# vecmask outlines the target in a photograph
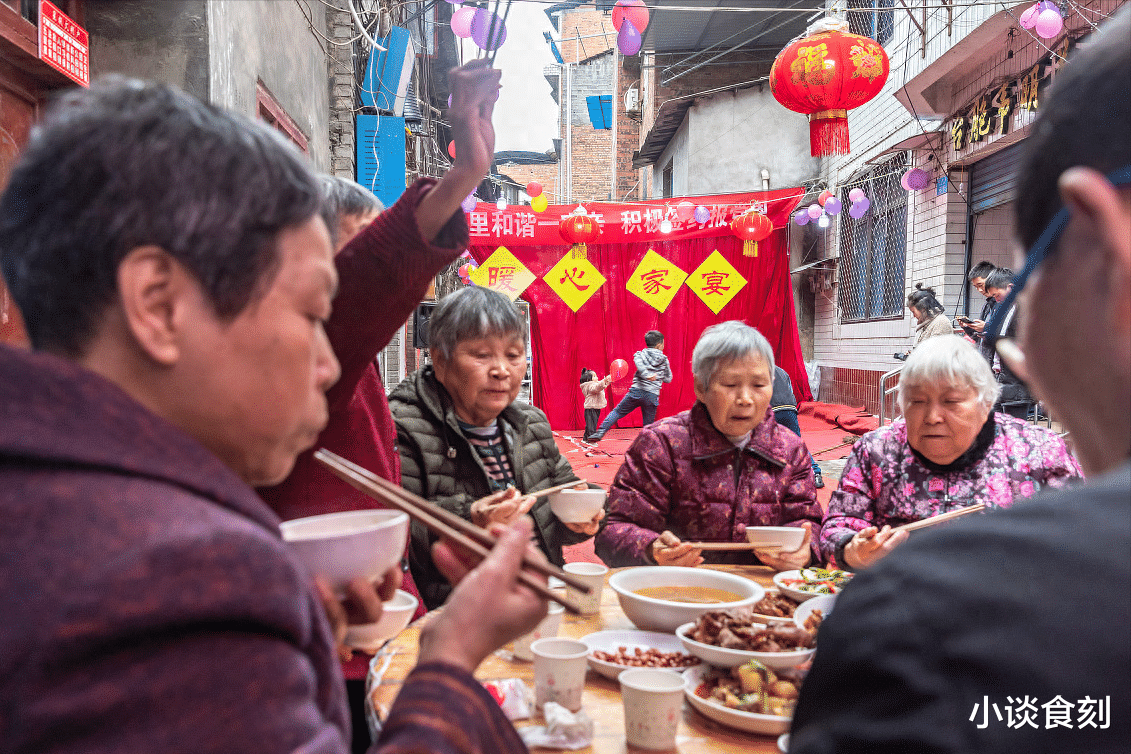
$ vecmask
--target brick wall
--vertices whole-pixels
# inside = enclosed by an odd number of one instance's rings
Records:
[[[535,181],[541,184],[543,188],[543,192],[547,197],[547,201],[552,204],[558,203],[558,164],[555,162],[546,164],[531,164],[501,163],[496,166],[500,173],[512,179],[524,188],[529,182]]]
[[[347,12],[327,7],[326,12],[327,35],[338,44],[327,45],[328,74],[330,93],[329,137],[331,154],[331,174],[355,179],[355,147],[353,53],[352,45],[344,44],[354,36],[352,16]]]

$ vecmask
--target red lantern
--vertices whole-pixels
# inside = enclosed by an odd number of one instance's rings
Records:
[[[762,240],[769,236],[773,229],[773,223],[766,215],[750,210],[745,213],[734,218],[731,222],[731,230],[735,235],[743,240],[743,256],[757,256],[757,242]]]
[[[571,250],[574,258],[586,258],[587,249],[586,244],[597,239],[601,234],[600,224],[581,210],[565,216],[559,221],[559,233],[566,241],[572,244]]]
[[[844,31],[821,31],[791,43],[777,56],[770,73],[771,89],[776,99],[788,109],[808,115],[810,120],[811,155],[820,157],[835,154],[848,154],[850,146],[846,111],[867,103],[880,92],[889,74],[889,59],[883,47],[871,39]]]

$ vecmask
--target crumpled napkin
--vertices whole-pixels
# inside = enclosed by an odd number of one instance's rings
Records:
[[[592,743],[594,726],[593,722],[583,710],[573,713],[555,702],[547,702],[543,708],[543,715],[546,722],[546,726],[534,726],[522,728],[518,731],[526,745],[530,748],[539,747],[573,750],[583,749]]]

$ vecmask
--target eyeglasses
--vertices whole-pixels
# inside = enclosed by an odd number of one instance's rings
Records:
[[[984,330],[984,343],[990,348],[997,347],[1003,325],[1018,296],[1035,270],[1049,255],[1061,237],[1070,219],[1070,209],[1066,206],[1061,208],[1046,227],[1033,246],[1029,249],[1024,267],[1014,279],[1012,289],[1001,303],[996,306]],[[1109,182],[1116,186],[1125,186],[1131,183],[1131,164],[1110,172],[1106,177]],[[1019,349],[1015,347],[1011,349],[1007,345],[1008,359],[1022,355]]]

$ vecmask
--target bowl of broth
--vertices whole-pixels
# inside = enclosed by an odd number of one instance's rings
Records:
[[[376,509],[323,514],[284,522],[280,525],[282,537],[296,557],[313,575],[325,577],[339,595],[351,579],[360,577],[372,581],[379,579],[400,560],[404,552],[409,529],[408,515],[394,510]]]
[[[631,622],[642,630],[672,633],[683,623],[693,622],[704,612],[747,606],[759,601],[765,594],[764,587],[742,576],[707,569],[670,566],[648,566],[626,569],[613,574],[609,580],[609,585],[616,593],[622,609]]]

